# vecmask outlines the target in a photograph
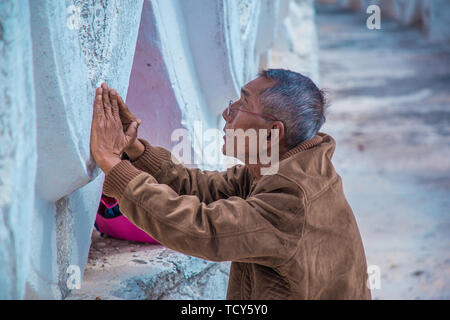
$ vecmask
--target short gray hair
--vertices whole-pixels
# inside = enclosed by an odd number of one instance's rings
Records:
[[[326,102],[323,90],[318,89],[311,79],[299,73],[288,70],[280,69],[269,69],[262,71],[259,75],[276,81],[276,83],[262,92],[259,98],[263,108],[263,112],[271,115],[284,123],[286,144],[289,150],[304,141],[313,138],[317,133],[325,122],[325,116]]]

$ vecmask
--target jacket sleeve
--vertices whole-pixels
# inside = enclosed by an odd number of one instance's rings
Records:
[[[127,161],[123,161],[114,167],[106,177],[104,187],[105,194],[117,198],[122,212],[130,221],[169,248],[190,255],[213,261],[232,261],[256,263],[272,267],[279,267],[294,254],[303,224],[303,208],[299,199],[301,190],[292,187],[289,181],[281,177],[272,177],[277,180],[273,189],[259,190],[259,193],[246,199],[239,197],[232,197],[207,204],[200,201],[197,196],[179,195],[166,185],[160,184],[150,175],[136,169]]]
[[[145,145],[145,151],[139,158],[131,162],[136,168],[153,176],[159,183],[169,185],[178,195],[194,195],[198,196],[201,202],[209,203],[221,199],[225,199],[231,196],[237,196],[244,197],[248,194],[253,179],[250,175],[247,168],[242,165],[237,165],[223,172],[215,171],[202,170],[194,168],[189,168],[173,160],[171,152],[161,147],[151,146],[145,139],[138,139]]]

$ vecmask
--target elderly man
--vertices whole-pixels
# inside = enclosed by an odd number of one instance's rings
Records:
[[[367,265],[360,234],[351,208],[347,202],[343,190],[341,177],[335,171],[331,160],[335,147],[335,141],[331,136],[319,131],[325,120],[325,102],[322,93],[309,78],[288,70],[272,69],[263,72],[243,87],[240,99],[229,106],[222,115],[226,122],[225,129],[252,129],[278,133],[279,158],[276,171],[262,176],[260,168],[264,167],[257,156],[257,163],[250,163],[247,144],[245,165],[236,165],[223,172],[190,169],[173,160],[169,151],[152,145],[143,139],[137,139],[138,120],[131,113],[115,90],[109,89],[105,83],[96,91],[91,137],[91,151],[98,165],[106,174],[103,191],[106,195],[117,198],[122,212],[129,220],[169,248],[190,255],[213,261],[232,261],[228,285],[227,299],[370,299],[371,295],[367,285]],[[273,143],[267,139],[268,153],[273,149]],[[231,142],[226,138],[223,150]]]

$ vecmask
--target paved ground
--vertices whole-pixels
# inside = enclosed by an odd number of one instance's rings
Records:
[[[102,237],[95,229],[92,235],[92,242],[86,269],[84,273],[81,288],[72,291],[68,299],[73,300],[119,300],[124,299],[128,300],[159,299],[165,300],[182,299],[192,300],[205,299],[225,299],[230,264],[228,262],[216,263],[178,253],[159,245],[140,243],[116,239],[107,236]]]
[[[374,299],[450,299],[450,69],[450,48],[443,45],[429,43],[424,36],[417,31],[382,18],[382,30],[368,30],[365,26],[366,14],[347,11],[328,5],[318,5],[316,19],[319,35],[321,87],[327,90],[330,102],[326,126],[321,130],[329,133],[338,141],[333,163],[343,178],[346,195],[354,211],[361,231],[369,265],[378,265],[381,273],[381,289],[372,290]]]

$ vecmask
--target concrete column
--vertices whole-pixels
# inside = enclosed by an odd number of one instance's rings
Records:
[[[272,56],[270,64],[271,68],[287,68],[306,75],[310,77],[316,84],[320,84],[318,57],[318,46],[315,19],[314,0],[297,0],[295,1],[282,1],[280,13],[278,20],[279,28],[276,36],[275,45],[272,51]]]
[[[385,16],[399,21],[405,25],[417,24],[420,20],[420,12],[422,8],[422,0],[397,0],[393,1],[387,0],[380,0],[380,5],[382,17]]]
[[[36,169],[36,119],[33,77],[33,67],[30,32],[29,11],[28,1],[5,0],[0,3],[0,271],[0,299],[22,299],[25,291],[25,282],[28,271],[28,260],[33,212],[34,198],[34,189]]]
[[[34,80],[36,97],[37,121],[37,149],[38,157],[36,183],[36,197],[32,236],[32,250],[29,257],[31,266],[28,282],[27,298],[64,298],[69,290],[66,283],[68,265],[75,265],[83,272],[86,261],[95,214],[101,193],[101,177],[95,179],[100,173],[90,156],[89,143],[94,89],[104,80],[122,94],[126,94],[136,41],[142,5],[142,1],[109,0],[101,2],[40,0],[30,2],[31,16],[31,30],[33,45]]]
[[[450,1],[440,0],[427,1],[423,0],[421,14],[422,24],[429,37],[432,41],[445,42],[450,42]]]

